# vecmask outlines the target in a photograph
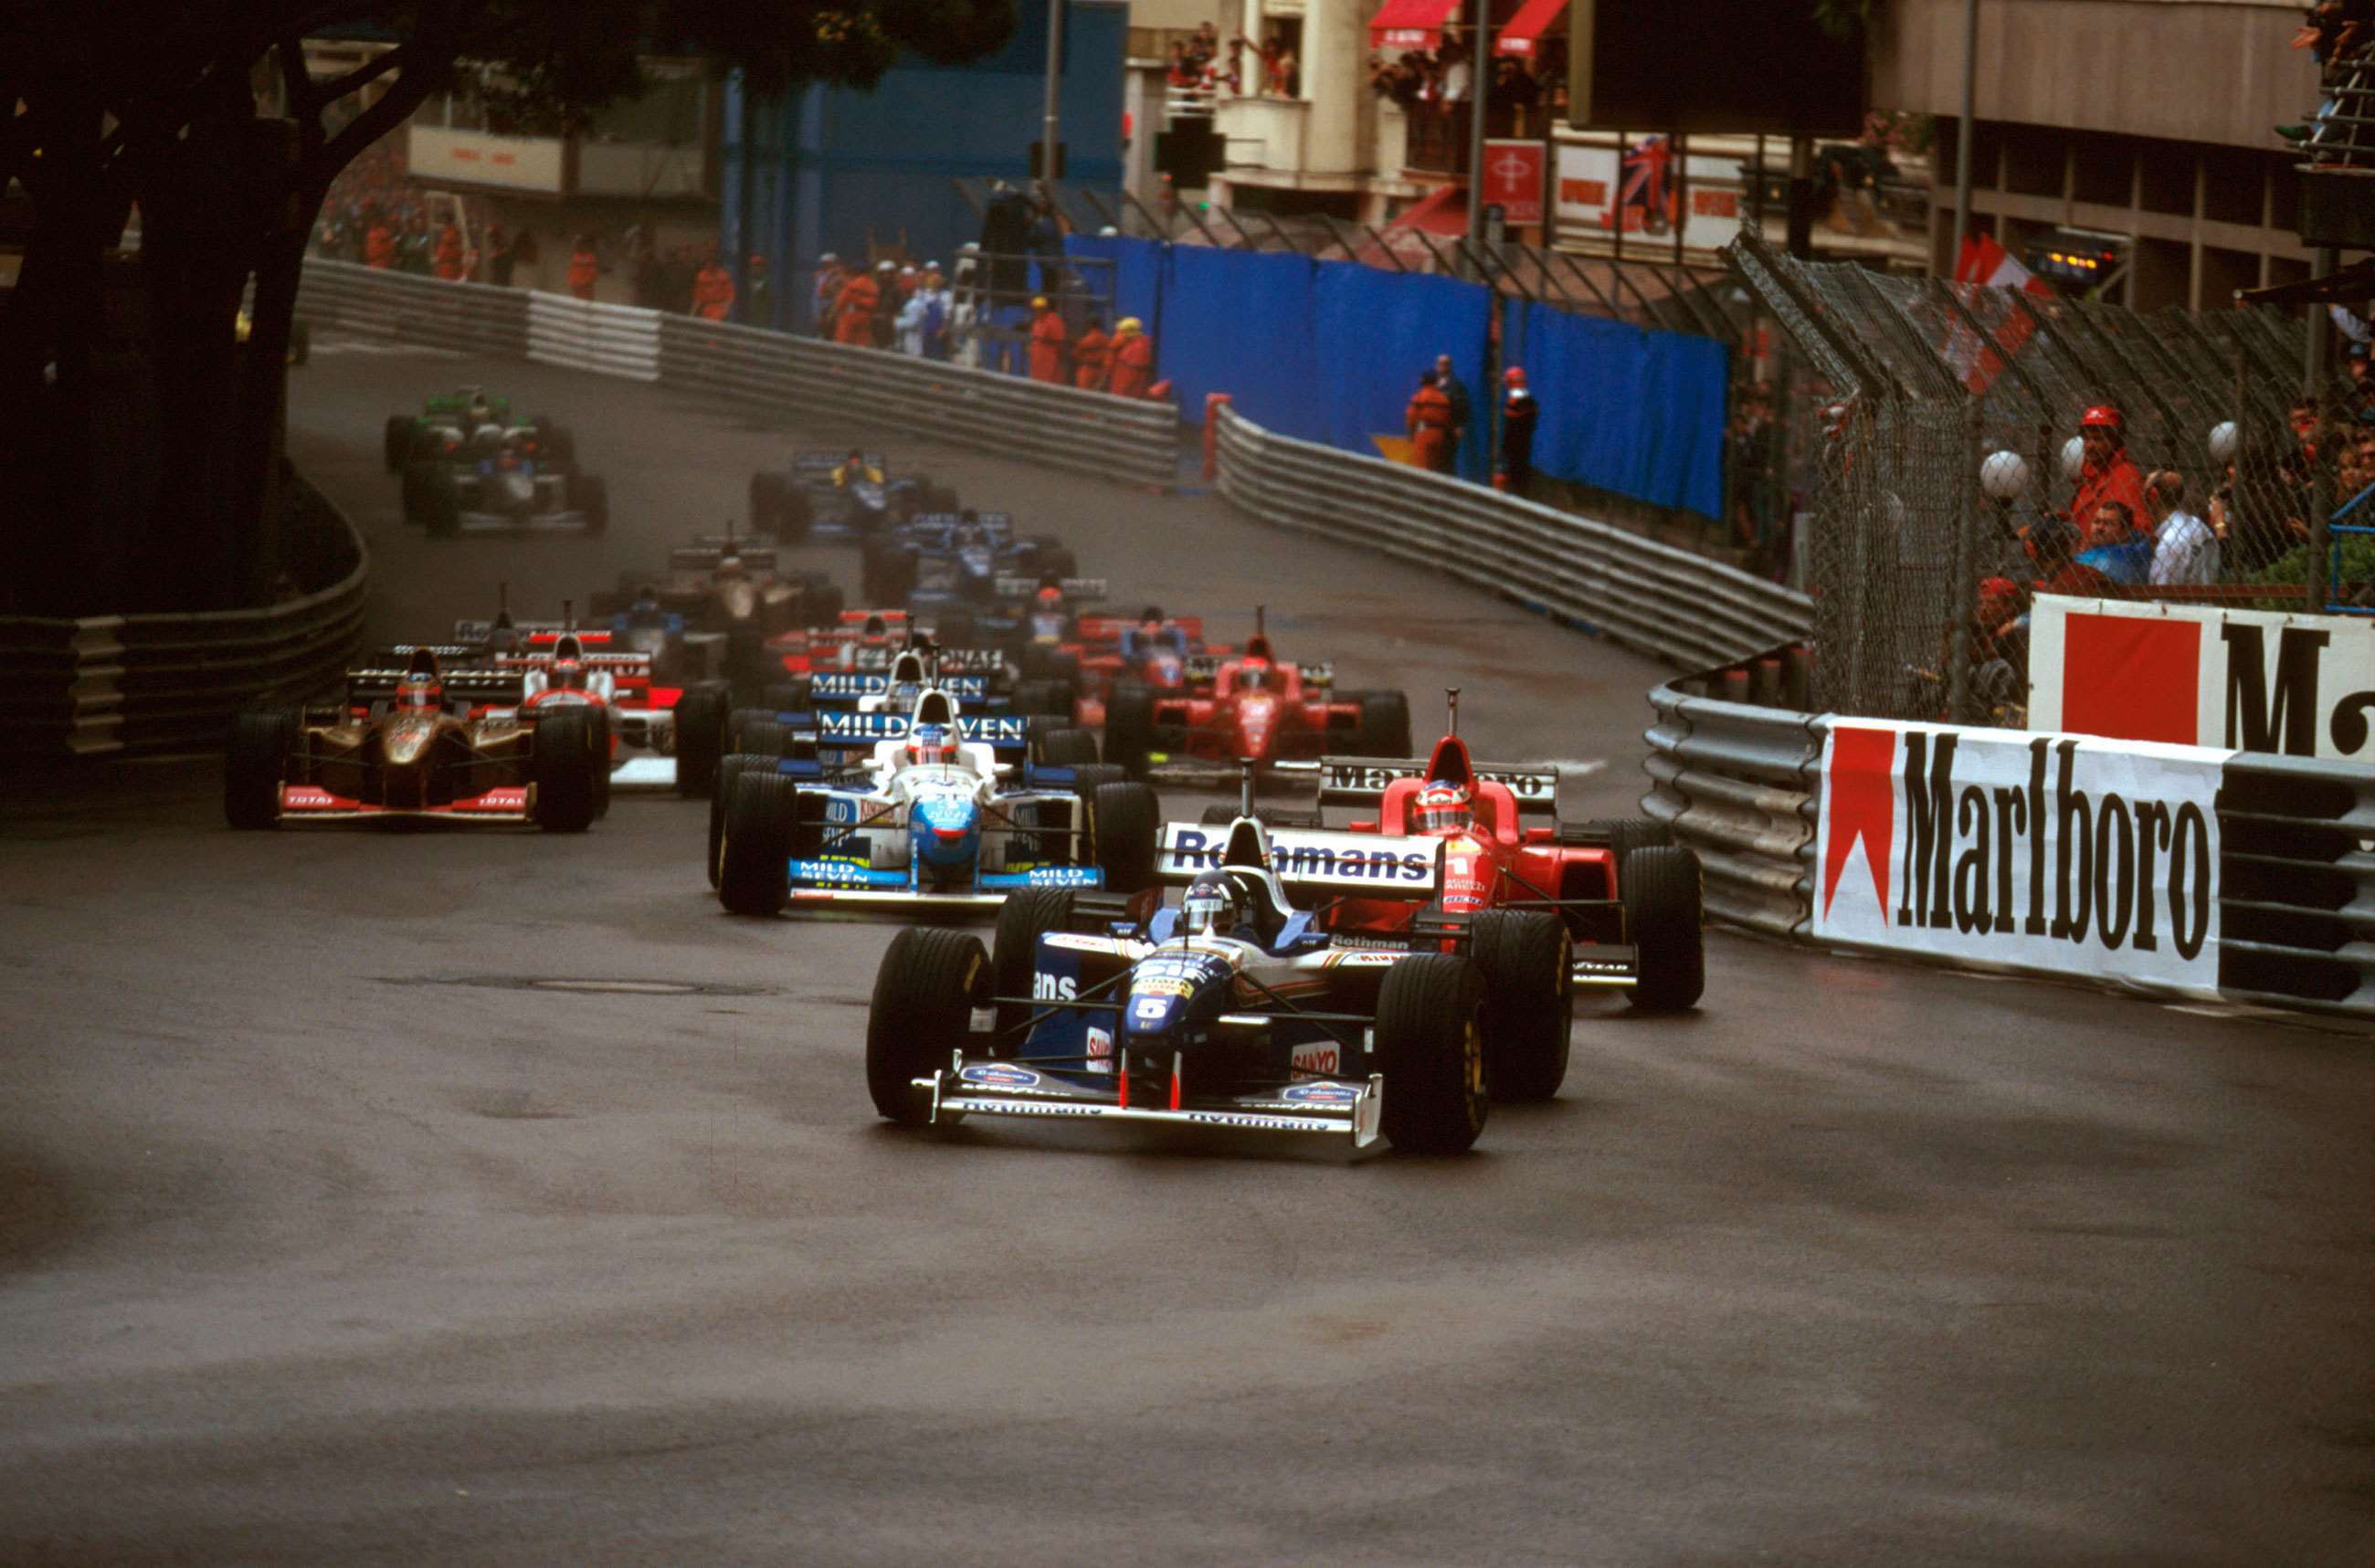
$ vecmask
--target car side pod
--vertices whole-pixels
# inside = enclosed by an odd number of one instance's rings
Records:
[[[1384,1079],[1376,1073],[1357,1084],[1341,1083],[1351,1094],[1343,1100],[1294,1099],[1298,1086],[1209,1103],[1152,1107],[1129,1104],[1126,1093],[1114,1097],[1065,1085],[1050,1078],[1001,1062],[968,1062],[959,1051],[949,1067],[911,1081],[928,1104],[928,1125],[953,1126],[967,1115],[1113,1121],[1345,1138],[1353,1152],[1365,1152],[1381,1142]],[[1116,1080],[1127,1081],[1127,1054],[1116,1062]]]

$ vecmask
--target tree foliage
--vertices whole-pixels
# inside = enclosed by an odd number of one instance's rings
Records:
[[[0,548],[0,608],[49,609],[251,599],[270,565],[257,536],[277,470],[285,348],[305,240],[337,171],[472,62],[494,68],[526,113],[553,126],[571,124],[636,87],[638,55],[699,55],[741,70],[761,91],[818,81],[871,88],[905,51],[940,64],[978,58],[1011,36],[1014,0],[0,0],[0,191],[30,217],[18,285],[0,299],[0,488],[23,513]],[[336,80],[308,78],[302,42],[328,33],[382,39],[393,46]],[[240,298],[254,289],[249,352],[234,348]],[[40,602],[60,583],[96,601],[91,607]],[[127,222],[138,213],[138,253],[124,252]]]

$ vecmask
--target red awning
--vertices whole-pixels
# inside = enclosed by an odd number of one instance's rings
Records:
[[[1372,47],[1398,52],[1412,51],[1433,52],[1438,45],[1441,28],[1452,14],[1459,0],[1385,0],[1370,24]]]
[[[1563,21],[1567,14],[1568,0],[1525,0],[1517,15],[1501,30],[1494,51],[1496,55],[1507,55],[1530,59],[1538,53],[1538,41]]]
[[[1417,201],[1388,223],[1383,231],[1388,237],[1399,231],[1412,230],[1436,236],[1464,237],[1468,232],[1465,186],[1446,184]]]

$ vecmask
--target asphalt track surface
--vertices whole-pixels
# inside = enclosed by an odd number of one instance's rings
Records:
[[[2375,1054],[2356,1036],[2039,985],[1838,960],[1718,933],[1702,1010],[1655,1021],[1587,1003],[1566,1093],[1547,1107],[1497,1111],[1472,1157],[1364,1161],[1085,1129],[898,1133],[872,1116],[859,1069],[865,1004],[887,924],[726,918],[703,886],[699,805],[624,798],[591,834],[228,831],[211,762],[185,759],[12,785],[0,838],[0,1562],[1538,1562],[1611,1563],[2363,1563],[2375,1557]],[[579,374],[330,345],[293,383],[295,455],[364,525],[377,556],[376,633],[420,637],[488,607],[497,577],[533,612],[658,558],[668,539],[737,513],[752,467],[850,432],[758,428],[711,405]],[[1483,750],[1608,762],[1569,786],[1570,810],[1621,812],[1635,795],[1649,666],[1471,592],[1233,518],[1216,500],[1161,497],[892,440],[894,457],[1078,540],[1084,569],[1238,634],[1261,599],[1287,652],[1337,657],[1347,684],[1464,685],[1468,731]],[[377,458],[380,420],[434,388],[478,380],[568,419],[614,497],[609,538],[434,544],[405,531]]]

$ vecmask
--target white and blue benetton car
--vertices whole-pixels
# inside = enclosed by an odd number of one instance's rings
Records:
[[[947,690],[923,690],[908,713],[818,711],[813,743],[790,745],[791,756],[746,756],[732,770],[715,855],[720,901],[733,914],[773,914],[794,903],[991,909],[1019,888],[1136,890],[1152,883],[1160,809],[1152,789],[1103,765],[1046,766],[1029,763],[1030,721],[1016,715],[966,717]]]

